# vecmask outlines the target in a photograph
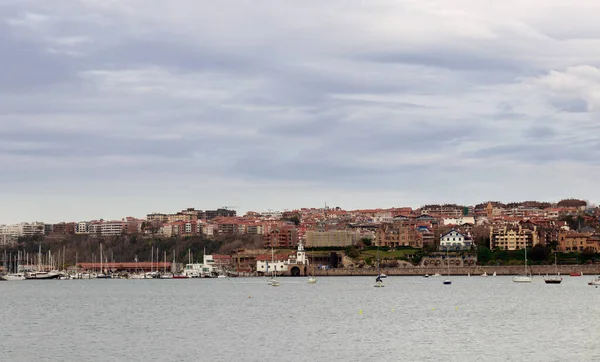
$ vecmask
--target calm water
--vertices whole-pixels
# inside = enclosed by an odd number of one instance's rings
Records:
[[[269,287],[264,278],[172,280],[93,280],[0,282],[0,361],[35,361],[319,361],[600,361],[600,289],[586,285],[592,277],[566,277],[561,285],[545,285],[539,276],[530,284],[514,284],[509,277],[454,277],[452,286],[441,285],[443,278],[387,277],[384,288],[373,288],[374,277],[320,277],[317,285],[307,285],[305,278],[281,278],[280,288]]]

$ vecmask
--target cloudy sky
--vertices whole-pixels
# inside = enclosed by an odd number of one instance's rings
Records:
[[[330,205],[349,209],[420,205],[433,202],[476,203],[487,200],[512,201],[534,199],[556,201],[566,197],[600,200],[600,3],[585,0],[452,0],[315,0],[295,1],[273,0],[1,0],[0,5],[0,222],[81,220],[141,216],[153,211],[174,212],[186,207],[209,209],[224,206],[237,207],[238,212]]]

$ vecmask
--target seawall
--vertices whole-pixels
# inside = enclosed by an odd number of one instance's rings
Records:
[[[524,266],[474,266],[470,267],[450,267],[450,275],[467,275],[469,274],[473,276],[483,274],[484,272],[491,276],[495,271],[497,275],[518,275],[524,273]],[[382,268],[381,272],[389,276],[414,276],[427,274],[432,275],[436,273],[447,275],[448,271],[447,268],[439,267],[399,267],[397,268]],[[335,268],[337,269],[315,270],[315,275],[320,276],[373,276],[377,275],[377,269],[373,268]],[[562,275],[568,275],[573,272],[580,272],[584,275],[600,275],[600,264],[595,264],[591,265],[558,265],[558,272]],[[556,274],[554,265],[534,265],[528,267],[529,272],[534,275]]]

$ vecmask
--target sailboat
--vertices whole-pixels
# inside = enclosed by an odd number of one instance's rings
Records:
[[[529,275],[527,269],[527,245],[525,244],[524,252],[525,270],[525,271],[524,275],[518,275],[513,277],[513,282],[520,283],[528,283],[532,282],[532,278]]]
[[[280,282],[275,279],[276,275],[276,265],[274,265],[274,268],[272,272],[272,276],[270,280],[269,281],[269,285],[274,286],[280,286]],[[273,246],[271,247],[272,251],[272,259],[271,263],[274,264],[274,253]]]
[[[105,279],[111,279],[111,275],[110,274],[106,274],[104,273],[103,264],[103,248],[101,243],[100,245],[100,270],[99,274],[97,274],[96,278]]]
[[[450,262],[449,257],[448,248],[446,248],[446,258],[448,270],[447,278],[443,281],[444,286],[445,285],[449,285],[453,282],[450,279]]]
[[[545,283],[548,284],[559,284],[562,282],[562,278],[558,272],[557,265],[557,256],[555,252],[555,271],[556,275],[552,275],[550,276],[546,275],[546,277],[544,279]]]
[[[13,271],[9,273],[2,276],[0,276],[0,280],[10,281],[14,281],[25,280],[25,274],[19,272],[20,251],[18,251],[16,262],[16,267],[12,262],[8,262],[11,266],[16,268],[16,270],[11,270]],[[6,252],[5,254],[5,258],[6,260]],[[5,260],[5,265],[6,265],[6,261]]]
[[[378,244],[377,255],[377,276],[376,281],[374,285],[374,287],[385,287],[382,280],[381,279],[382,277],[380,271],[379,252],[379,246]]]
[[[312,268],[312,275],[307,279],[307,283],[310,284],[315,284],[317,283],[317,279],[314,273],[314,266],[312,260],[312,253],[311,255],[309,268]]]

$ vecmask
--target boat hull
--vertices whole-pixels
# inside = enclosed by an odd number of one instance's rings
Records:
[[[31,273],[33,274],[26,275],[25,278],[27,280],[42,280],[57,279],[62,275],[58,273]]]
[[[527,276],[517,276],[513,277],[513,282],[518,283],[531,283],[532,281],[531,277]]]
[[[544,280],[546,284],[560,284],[562,281],[562,279],[546,279]]]

